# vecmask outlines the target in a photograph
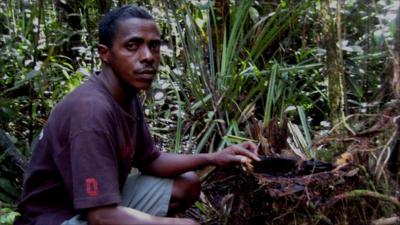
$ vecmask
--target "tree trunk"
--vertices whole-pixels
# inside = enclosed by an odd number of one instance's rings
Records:
[[[216,0],[215,2],[214,11],[216,20],[216,24],[212,23],[213,24],[212,29],[212,43],[214,51],[214,65],[217,65],[214,69],[217,69],[218,65],[219,65],[221,65],[223,48],[224,36],[229,38],[230,28],[230,12],[229,14],[230,1],[226,0]],[[223,123],[218,123],[217,125],[219,136],[223,136],[226,131],[226,127]],[[213,101],[214,103],[218,102],[220,96],[218,91],[215,91],[212,95]],[[219,111],[215,105],[214,109],[216,112],[216,118],[220,119],[224,118],[220,110]],[[212,86],[216,86],[215,80],[212,81]],[[217,73],[222,71],[217,70],[214,71]]]
[[[329,5],[331,1],[327,0],[321,0],[321,9],[323,36],[323,45],[326,49],[326,71],[328,78],[328,102],[330,109],[329,115],[333,126],[339,123],[344,119],[345,115],[345,88],[344,71],[342,51],[336,44],[341,42],[341,24],[340,9],[341,3],[338,1],[336,17],[336,23],[330,13]],[[336,131],[340,131],[340,129]]]
[[[62,54],[72,59],[74,64],[75,62],[74,58],[78,55],[77,51],[72,50],[73,47],[77,47],[81,45],[81,36],[79,32],[82,28],[81,19],[81,12],[83,2],[79,0],[69,0],[63,1],[59,0],[55,0],[55,4],[57,11],[58,17],[61,24],[65,23],[72,29],[73,33],[70,37],[68,42],[65,42],[62,47],[61,54]]]
[[[400,99],[400,5],[397,13],[396,24],[396,29],[394,45],[393,60],[393,84],[392,82],[393,88],[394,93],[398,99],[399,97]]]
[[[216,59],[215,61],[215,65],[219,65],[217,60],[221,60],[220,58],[222,55],[222,45],[224,38],[224,24],[226,27],[227,37],[229,37],[230,22],[229,5],[229,1],[225,0],[216,0],[215,3],[214,9],[216,20],[216,24],[211,23],[215,26],[212,27],[213,34],[212,37],[213,47],[215,54],[214,58]]]
[[[0,156],[1,154],[0,163],[1,167],[0,168],[0,176],[2,179],[6,179],[10,181],[14,185],[18,188],[22,186],[24,172],[28,165],[28,161],[27,160],[14,145],[3,129],[0,129]],[[0,184],[0,190],[1,191],[5,191],[1,189],[1,188],[5,188]],[[7,193],[2,193],[5,194]],[[16,197],[18,196],[13,196]]]
[[[105,14],[106,13],[110,10],[112,2],[113,1],[107,0],[97,0],[97,3],[98,9],[101,14]]]
[[[393,59],[393,80],[392,84],[395,97],[398,99],[400,98],[400,6],[399,6],[396,19],[395,25],[396,27],[394,44]],[[389,171],[391,171],[394,176],[400,177],[400,139],[398,138],[394,146],[388,163],[388,167]],[[396,123],[398,127],[398,135],[400,132],[400,119],[396,119]]]

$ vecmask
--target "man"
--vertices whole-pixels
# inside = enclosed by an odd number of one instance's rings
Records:
[[[16,224],[91,224],[196,224],[193,220],[179,218],[165,217],[190,206],[198,197],[200,190],[199,180],[192,171],[208,165],[222,166],[258,159],[255,144],[249,143],[231,146],[216,153],[191,155],[178,155],[159,152],[155,147],[144,119],[137,95],[137,91],[150,88],[160,61],[160,33],[154,21],[147,11],[137,7],[129,6],[113,10],[103,17],[99,25],[99,41],[98,50],[102,63],[102,70],[66,97],[54,109],[39,138],[39,142],[34,151],[25,182],[21,201],[18,207],[21,217],[17,219]],[[139,168],[140,172],[127,177],[133,167]]]

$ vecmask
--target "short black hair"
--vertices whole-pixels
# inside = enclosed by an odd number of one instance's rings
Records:
[[[112,47],[113,42],[117,26],[117,22],[123,19],[134,18],[146,19],[150,20],[154,20],[153,18],[146,9],[140,7],[129,5],[131,6],[126,6],[114,9],[103,16],[99,23],[99,44],[103,44],[110,48]]]

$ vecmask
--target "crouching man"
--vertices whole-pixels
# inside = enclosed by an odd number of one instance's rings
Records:
[[[144,90],[150,88],[160,62],[160,34],[158,28],[151,15],[144,9],[132,6],[126,6],[112,11],[105,15],[100,22],[98,51],[102,62],[101,70],[63,99],[53,110],[40,136],[28,169],[18,210],[21,214],[14,224],[62,225],[91,224],[197,224],[194,220],[168,217],[187,208],[197,199],[200,191],[200,182],[192,171],[209,165],[224,166],[251,160],[258,160],[255,144],[247,143],[231,146],[216,153],[191,155],[180,155],[161,152],[156,148],[147,126],[137,94],[139,90]],[[137,168],[140,172],[131,174],[132,168]]]

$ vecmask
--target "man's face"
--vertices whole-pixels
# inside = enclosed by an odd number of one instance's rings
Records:
[[[115,75],[137,90],[147,89],[150,87],[158,68],[160,60],[160,36],[158,28],[153,20],[134,18],[129,18],[118,22],[112,47],[110,50],[108,59],[108,64],[112,69]]]

